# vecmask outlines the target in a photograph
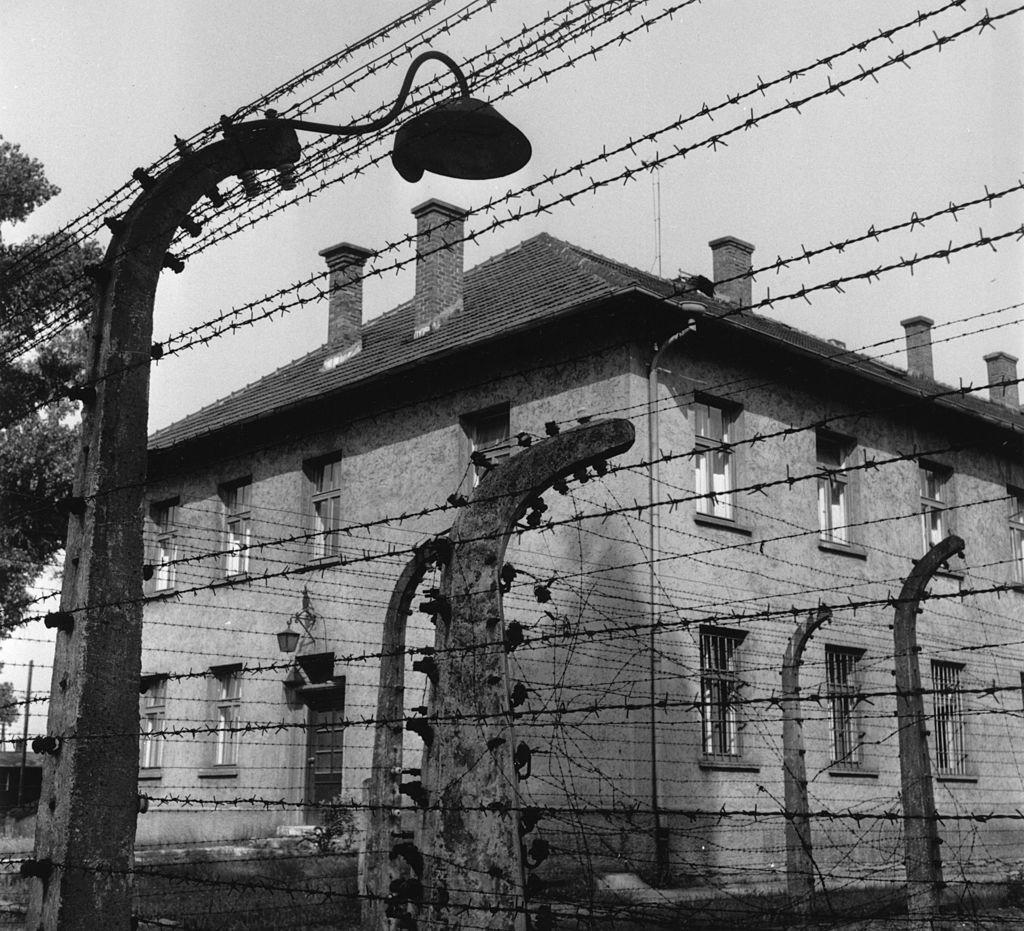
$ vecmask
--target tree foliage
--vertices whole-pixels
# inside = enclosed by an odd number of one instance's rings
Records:
[[[83,266],[98,259],[99,249],[93,242],[79,243],[59,235],[29,238],[19,244],[0,243],[0,346],[8,358],[0,363],[0,637],[26,616],[27,589],[63,547],[67,519],[58,512],[57,502],[71,493],[79,430],[77,405],[60,395],[61,389],[79,380],[84,362],[83,328],[79,320],[88,315],[93,287],[83,273]],[[39,162],[21,153],[19,148],[0,139],[0,222],[23,221],[33,209],[58,192],[48,181]],[[53,321],[62,323],[53,336],[40,343],[36,336],[49,332]],[[10,353],[11,346],[27,346],[30,340],[35,347],[19,355]],[[69,316],[68,306],[78,309]]]
[[[0,137],[0,222],[16,223],[25,220],[36,207],[40,206],[58,193],[60,189],[48,181],[41,163],[23,153],[19,146]]]
[[[9,682],[0,682],[0,724],[10,724],[17,720],[19,716],[17,701],[12,684]],[[0,749],[8,749],[5,747],[0,747]]]

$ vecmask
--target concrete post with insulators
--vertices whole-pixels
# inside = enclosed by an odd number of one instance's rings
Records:
[[[81,448],[72,496],[46,737],[38,743],[46,752],[37,822],[35,855],[26,872],[34,877],[27,927],[34,929],[97,929],[125,931],[132,926],[131,903],[133,856],[138,802],[139,688],[142,626],[143,492],[146,476],[148,397],[154,297],[161,269],[180,264],[166,253],[177,229],[187,223],[193,205],[225,178],[255,169],[271,169],[297,161],[301,151],[293,128],[264,124],[255,129],[234,129],[227,138],[183,157],[156,178],[137,172],[143,191],[122,218],[97,274],[101,293],[91,324],[86,382],[93,390],[83,403]]]
[[[895,680],[903,811],[908,914],[912,921],[928,922],[938,913],[942,876],[941,858],[928,741],[928,731],[921,684],[916,633],[917,616],[928,585],[936,572],[954,556],[964,554],[964,540],[951,534],[935,545],[917,562],[905,581],[896,604],[894,626]]]
[[[806,644],[821,625],[832,618],[828,608],[820,608],[799,623],[790,638],[782,665],[783,766],[786,825],[787,888],[791,908],[802,915],[812,909],[815,887],[815,879],[809,808],[801,702],[800,667]]]
[[[531,748],[516,741],[508,681],[506,627],[503,614],[500,574],[509,537],[530,503],[558,479],[631,448],[635,431],[628,420],[610,420],[579,427],[531,446],[485,474],[451,530],[451,558],[444,571],[437,621],[436,654],[438,676],[430,715],[435,732],[428,761],[429,780],[423,843],[424,868],[421,926],[461,929],[526,929],[529,904],[526,898],[518,782],[529,772]]]
[[[388,931],[392,924],[387,913],[389,901],[401,911],[401,903],[393,894],[392,883],[404,877],[403,859],[395,851],[409,851],[408,840],[401,836],[401,792],[404,762],[403,755],[406,634],[413,598],[430,566],[447,561],[448,540],[429,540],[417,548],[396,582],[384,620],[371,775],[367,783],[368,825],[364,863],[364,898],[362,906],[362,928],[374,931]]]

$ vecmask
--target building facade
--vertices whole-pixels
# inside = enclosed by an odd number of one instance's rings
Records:
[[[601,418],[627,418],[637,430],[633,449],[549,492],[525,517],[509,546],[505,619],[521,625],[525,641],[508,655],[518,735],[532,749],[525,797],[549,813],[540,828],[561,842],[562,861],[599,872],[666,870],[679,882],[775,883],[786,874],[785,819],[753,811],[779,811],[784,792],[780,669],[795,623],[824,604],[832,615],[809,645],[802,664],[805,756],[816,860],[836,883],[891,880],[900,875],[899,772],[893,684],[892,597],[922,552],[952,532],[966,540],[967,560],[936,578],[918,626],[939,812],[1014,811],[1024,787],[1016,751],[1024,650],[1016,633],[1024,600],[1024,487],[1015,358],[1001,351],[988,356],[992,398],[950,391],[933,379],[928,318],[904,320],[908,370],[873,360],[748,311],[752,246],[730,236],[711,243],[713,283],[700,277],[663,280],[542,234],[464,273],[462,211],[432,200],[414,211],[419,233],[415,299],[370,322],[363,321],[361,270],[370,253],[346,242],[323,251],[331,280],[327,341],[320,349],[150,437],[140,788],[152,801],[140,819],[139,840],[187,842],[268,835],[284,825],[317,823],[323,802],[361,802],[371,767],[383,618],[397,579],[419,543],[444,532],[483,471],[556,431]],[[1022,838],[1017,821],[943,823],[944,856],[957,870],[996,875],[1013,861]],[[422,649],[434,642],[430,616],[415,609],[410,618],[404,707],[411,716],[430,706]],[[417,769],[421,738],[407,732],[405,767]],[[282,631],[299,634],[294,655],[279,650]],[[428,571],[417,605],[439,581]]]

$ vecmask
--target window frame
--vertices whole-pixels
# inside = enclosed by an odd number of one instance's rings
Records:
[[[344,489],[341,473],[344,456],[339,450],[307,461],[303,466],[308,482],[309,519],[311,536],[309,541],[311,558],[318,561],[338,558],[342,555],[341,538],[341,511]],[[337,524],[330,530],[318,511],[318,504],[333,502],[335,511],[333,518]],[[328,467],[332,468],[334,485],[329,488],[321,487],[324,469]]]
[[[953,502],[952,487],[953,471],[950,467],[921,459],[918,463],[918,487],[921,513],[920,520],[922,555],[952,532],[949,510]],[[939,539],[930,543],[931,536],[928,519],[929,514],[939,514]],[[937,496],[927,494],[926,475],[932,475],[936,484]]]
[[[963,697],[962,674],[966,667],[963,663],[949,661],[931,660],[931,670],[933,693],[933,709],[932,732],[934,736],[934,753],[936,776],[970,776],[965,707]]]
[[[700,674],[699,678],[701,721],[701,754],[703,760],[711,762],[734,762],[743,759],[741,702],[740,652],[747,635],[746,631],[703,625],[699,629]],[[721,658],[715,647],[731,644],[725,666],[711,665],[705,661],[712,656],[716,662]]]
[[[827,431],[815,431],[815,459],[820,474],[817,480],[819,541],[836,547],[854,547],[855,543],[850,526],[853,522],[854,498],[855,492],[853,478],[847,471],[849,461],[856,444],[852,439]],[[833,491],[838,487],[841,491],[842,524],[836,524],[833,518]],[[823,444],[831,447],[836,452],[836,464],[826,463],[822,454]]]
[[[861,771],[863,764],[863,736],[859,694],[862,686],[862,671],[861,662],[865,654],[865,649],[836,644],[825,644],[825,682],[829,731],[830,768],[849,771]],[[841,754],[841,744],[850,748]],[[842,681],[833,673],[843,672]]]
[[[224,554],[222,568],[226,578],[249,575],[249,559],[252,543],[253,509],[252,505],[253,489],[252,475],[221,484],[219,489],[223,507]],[[237,494],[242,488],[247,489],[244,506],[238,507]],[[232,526],[242,526],[243,531],[240,535]],[[233,542],[233,537],[239,537],[239,542]]]
[[[508,401],[500,403],[460,416],[460,424],[467,443],[468,453],[463,459],[470,461],[470,474],[469,485],[470,489],[475,488],[488,470],[484,465],[472,465],[471,460],[474,453],[482,453],[495,465],[499,465],[509,459],[517,445],[513,438],[511,428],[511,407]],[[480,425],[503,418],[505,437],[485,443],[479,442]]]
[[[161,769],[163,765],[165,738],[161,736],[154,736],[154,732],[163,730],[166,723],[167,695],[168,676],[160,674],[155,674],[141,678],[143,687],[140,691],[140,722],[139,765],[142,775]]]
[[[214,739],[212,749],[212,764],[215,769],[237,769],[241,740],[239,731],[229,729],[239,727],[241,707],[241,675],[242,663],[210,667],[212,714],[214,729]]]
[[[1008,487],[1007,491],[1010,496],[1010,506],[1008,520],[1012,558],[1011,572],[1013,581],[1019,586],[1024,587],[1024,491],[1014,487]]]
[[[154,593],[174,590],[176,583],[176,569],[175,562],[178,557],[178,509],[180,505],[180,496],[173,496],[168,498],[152,502],[150,506],[150,517],[153,523],[153,546],[151,562],[153,574],[150,585]]]
[[[739,405],[717,398],[697,393],[689,406],[693,420],[694,452],[694,469],[693,478],[694,494],[700,496],[695,501],[695,513],[698,519],[703,518],[737,524],[736,513],[735,490],[739,483],[737,454],[734,447],[739,438],[742,409]],[[700,433],[698,407],[708,408],[707,423],[713,422],[710,411],[715,409],[720,414],[722,426],[722,437],[718,438]],[[726,487],[721,492],[714,489],[716,471],[710,458],[716,452],[725,459],[725,467],[722,473]],[[702,482],[702,466],[706,467],[707,478]],[[702,490],[702,484],[708,484],[706,490]]]

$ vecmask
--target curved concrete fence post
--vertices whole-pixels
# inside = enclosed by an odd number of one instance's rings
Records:
[[[895,606],[894,635],[895,682],[899,741],[908,913],[911,920],[924,928],[938,912],[942,875],[940,845],[927,737],[928,733],[921,683],[916,632],[917,615],[928,585],[937,571],[955,555],[963,555],[965,543],[959,536],[951,535],[935,545],[917,562],[905,581]]]
[[[510,704],[500,574],[509,537],[529,503],[560,478],[631,448],[635,432],[630,421],[617,419],[581,426],[528,447],[485,475],[453,526],[451,560],[444,573],[437,625],[437,681],[431,718],[436,733],[430,751],[424,837],[423,917],[431,927],[487,929],[526,929],[526,898],[520,830],[519,776],[527,766],[515,738]]]
[[[784,794],[786,815],[785,830],[787,861],[787,889],[792,909],[803,915],[812,909],[815,886],[815,873],[810,823],[801,701],[800,667],[804,650],[812,635],[833,616],[830,609],[822,607],[799,622],[788,643],[781,672],[782,686]]]
[[[142,504],[146,474],[148,395],[154,296],[162,267],[179,263],[166,255],[170,242],[196,202],[225,178],[255,169],[272,169],[298,160],[301,150],[293,129],[266,124],[251,130],[235,129],[223,140],[186,155],[156,178],[137,172],[144,189],[121,220],[97,274],[102,290],[91,324],[85,384],[96,392],[83,401],[81,448],[71,503],[60,609],[73,619],[57,633],[47,727],[49,737],[61,738],[58,750],[44,759],[42,792],[37,817],[35,863],[50,862],[48,874],[33,885],[27,926],[33,929],[86,928],[126,931],[131,925],[131,874],[138,807],[139,720],[138,697],[141,657],[142,587]]]
[[[401,878],[400,870],[393,869],[392,850],[402,841],[399,793],[403,764],[404,704],[406,633],[413,598],[427,571],[433,566],[446,561],[450,546],[446,539],[434,539],[420,545],[401,573],[392,593],[384,620],[372,764],[367,794],[368,814],[364,867],[362,927],[374,931],[387,931],[389,923],[386,913],[391,880]]]

